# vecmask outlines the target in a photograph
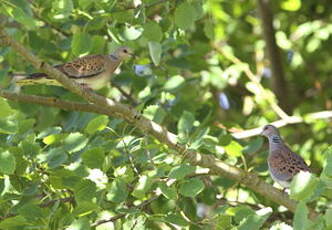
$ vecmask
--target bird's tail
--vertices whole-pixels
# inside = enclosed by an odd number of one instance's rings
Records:
[[[23,74],[12,74],[12,81],[15,85],[19,86],[30,85],[38,84],[55,85],[59,85],[59,84],[55,79],[47,78],[47,75],[42,73],[38,73],[34,74],[27,75]]]

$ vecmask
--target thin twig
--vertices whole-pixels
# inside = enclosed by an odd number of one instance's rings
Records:
[[[256,76],[250,69],[247,63],[242,62],[242,61],[233,55],[230,54],[226,52],[222,49],[220,45],[216,44],[212,44],[212,46],[215,50],[226,58],[233,63],[239,65],[243,66],[243,70],[245,74],[249,79],[252,82],[258,87],[259,91],[257,94],[258,95],[262,97],[268,101],[271,107],[279,117],[283,119],[286,119],[290,116],[285,112],[284,112],[278,104],[268,95],[266,91]]]
[[[72,202],[74,201],[74,197],[65,197],[67,198],[62,198],[58,199],[50,200],[41,204],[41,205],[39,206],[43,208],[52,206],[54,203],[59,202],[65,203],[68,202]]]

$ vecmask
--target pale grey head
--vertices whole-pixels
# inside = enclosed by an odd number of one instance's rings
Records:
[[[275,126],[271,125],[267,125],[265,126],[264,126],[262,131],[261,134],[262,135],[266,137],[276,136],[280,136],[278,129]]]
[[[128,57],[133,57],[134,55],[133,51],[128,47],[124,46],[122,47],[120,47],[115,50],[111,55],[117,58],[122,60],[125,59],[130,58]]]

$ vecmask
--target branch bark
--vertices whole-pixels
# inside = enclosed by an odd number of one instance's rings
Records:
[[[97,107],[100,112],[111,116],[115,116],[121,118],[137,127],[139,129],[144,133],[152,136],[170,148],[183,155],[189,163],[209,169],[211,173],[237,181],[253,191],[258,193],[280,205],[284,206],[294,213],[297,203],[289,198],[287,194],[267,183],[260,179],[256,174],[248,172],[225,163],[211,155],[202,154],[198,152],[190,150],[185,146],[177,143],[177,136],[158,124],[152,121],[147,119],[131,107],[122,104],[96,94],[90,91],[85,91],[80,85],[68,78],[63,74],[55,69],[51,66],[43,62],[32,54],[19,43],[6,34],[4,30],[0,28],[0,39],[11,46],[14,50],[20,54],[35,67],[45,73],[62,83],[65,88],[81,96],[92,104],[91,106]],[[55,101],[51,102],[55,104]]]
[[[269,59],[272,72],[272,88],[278,99],[282,108],[287,112],[291,112],[291,108],[289,104],[287,85],[284,72],[279,49],[277,45],[275,35],[275,31],[273,25],[273,13],[271,9],[269,0],[258,0],[258,9],[260,14],[263,32],[263,36],[265,41],[267,50],[268,58]]]

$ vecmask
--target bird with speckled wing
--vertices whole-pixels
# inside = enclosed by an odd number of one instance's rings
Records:
[[[113,52],[109,55],[88,55],[66,63],[54,66],[57,69],[63,73],[68,77],[74,80],[81,85],[86,88],[94,90],[98,90],[106,86],[110,81],[111,76],[123,60],[133,56],[132,50],[127,47],[120,47]],[[43,73],[35,73],[27,75],[21,75],[17,74],[13,76],[13,80],[15,84],[19,86],[37,84],[41,84],[54,85],[61,86],[61,84],[54,79],[50,78],[47,74]]]
[[[292,179],[295,175],[301,171],[306,171],[310,172],[309,168],[301,156],[291,151],[289,147],[285,144],[279,133],[278,129],[272,125],[265,125],[261,134],[261,135],[267,137],[269,142],[269,155],[267,160],[268,164],[269,171],[272,178],[275,181],[283,187],[288,188]]]

